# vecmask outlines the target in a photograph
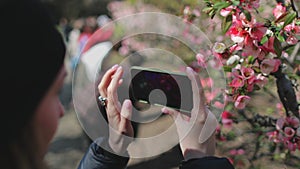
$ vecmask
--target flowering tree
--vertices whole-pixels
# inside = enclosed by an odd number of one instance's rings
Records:
[[[300,149],[300,136],[299,113],[297,98],[295,91],[297,76],[294,74],[299,74],[298,63],[295,58],[298,53],[299,49],[300,21],[296,1],[278,1],[272,11],[272,15],[268,18],[259,18],[259,12],[260,0],[229,0],[225,1],[215,0],[205,0],[206,6],[203,10],[212,19],[218,17],[222,20],[221,27],[223,33],[226,38],[230,39],[230,43],[216,42],[213,48],[213,54],[222,60],[224,72],[227,72],[228,82],[228,89],[226,93],[227,104],[225,106],[225,110],[222,115],[221,128],[217,130],[219,138],[223,141],[227,139],[225,135],[222,135],[222,128],[230,127],[234,122],[239,123],[239,116],[246,120],[253,127],[251,132],[256,132],[258,141],[255,151],[249,161],[251,162],[257,158],[266,155],[275,156],[275,150],[279,149],[279,153],[284,153],[284,159],[296,155],[295,151]],[[247,105],[251,99],[251,94],[257,90],[266,89],[267,82],[275,79],[276,82],[277,92],[284,109],[285,113],[278,116],[275,114],[263,116],[250,110],[250,113],[246,113]],[[265,136],[269,138],[265,141],[270,145],[269,154],[258,153],[261,146],[261,142]],[[187,6],[184,12],[184,16],[188,22],[193,22],[194,16],[192,11]],[[230,150],[230,156],[235,157],[245,154],[244,149]],[[240,159],[232,160],[235,164],[242,164]]]
[[[300,126],[297,90],[297,80],[300,73],[299,61],[296,60],[299,51],[300,19],[296,0],[284,1],[280,0],[274,1],[244,0],[205,0],[204,4],[196,1],[186,1],[186,4],[173,2],[177,6],[170,10],[170,4],[163,1],[153,1],[154,6],[160,3],[166,6],[167,12],[182,11],[175,14],[182,17],[187,25],[194,24],[210,33],[210,39],[213,43],[211,54],[221,61],[220,67],[226,72],[227,82],[227,88],[223,91],[225,95],[224,103],[220,103],[216,98],[221,91],[212,91],[206,95],[209,103],[224,110],[222,114],[216,136],[220,140],[219,145],[220,153],[225,154],[230,158],[237,168],[258,167],[257,160],[271,157],[274,160],[282,160],[287,164],[294,166],[300,165],[292,163],[291,159],[299,159],[300,141]],[[124,6],[121,2],[114,2],[109,5],[112,15],[116,17],[141,11],[157,11],[156,9],[140,3],[135,7],[127,4],[123,13],[117,5]],[[257,112],[255,106],[250,104],[258,91],[270,95],[273,100],[279,99],[280,103],[273,102],[273,109],[271,106],[268,112]],[[119,51],[121,55],[125,55],[132,49],[137,50],[148,45],[132,39],[126,39],[122,43]],[[209,61],[203,54],[199,53],[187,62],[192,68],[206,67]],[[208,78],[202,81],[204,87],[211,86],[212,80]],[[246,129],[241,132],[241,130],[233,130],[233,128]],[[274,95],[273,90],[277,91],[278,95]],[[136,1],[130,0],[131,4]],[[241,142],[239,145],[234,142]],[[264,2],[264,6],[260,5]]]

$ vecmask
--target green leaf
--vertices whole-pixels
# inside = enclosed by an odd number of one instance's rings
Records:
[[[218,10],[218,11],[231,5],[225,1],[226,2],[222,1],[220,2],[218,2],[213,5],[214,9]]]
[[[231,0],[231,1],[234,6],[238,6],[240,3],[240,1],[238,0]]]
[[[222,22],[221,27],[223,33],[226,33],[232,24],[232,15],[229,15],[225,17]]]
[[[255,60],[255,57],[251,56],[248,57],[248,62],[249,64],[253,64]]]
[[[202,11],[205,13],[210,13],[213,9],[213,7],[205,7]]]
[[[289,24],[292,23],[293,20],[295,19],[297,14],[294,12],[291,13],[286,16],[286,19],[283,26],[284,27]]]
[[[277,39],[279,38],[275,37],[273,46],[276,54],[279,58],[280,57],[282,53],[282,49],[281,42]]]
[[[285,40],[285,39],[279,32],[276,37],[277,37],[280,42],[284,42]]]
[[[269,38],[267,37],[269,36],[263,36],[263,38],[262,38],[260,43],[263,45],[263,44],[267,42]]]
[[[231,72],[232,71],[232,67],[230,66],[225,66],[224,64],[223,69],[225,72]]]
[[[249,11],[245,10],[243,10],[243,12],[245,15],[247,20],[250,21],[252,20],[252,17]]]

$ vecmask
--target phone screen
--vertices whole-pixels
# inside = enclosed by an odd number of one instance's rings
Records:
[[[153,96],[155,98],[151,100],[151,104],[153,104],[165,106],[175,109],[182,112],[189,113],[193,106],[192,90],[191,86],[191,82],[187,76],[183,74],[169,72],[153,69],[138,67],[131,67],[131,79],[129,96],[133,103],[140,102],[150,104],[150,100],[149,99],[150,93],[156,89],[161,90],[165,97],[160,96],[159,93]]]

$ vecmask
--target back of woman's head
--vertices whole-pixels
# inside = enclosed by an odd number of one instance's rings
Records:
[[[2,167],[3,161],[7,161],[8,166],[10,161],[14,164],[3,168],[20,168],[17,161],[13,162],[12,160],[19,157],[26,163],[35,163],[31,156],[22,158],[26,153],[30,154],[34,154],[35,143],[32,131],[31,120],[38,105],[55,78],[63,64],[65,53],[65,45],[61,36],[56,29],[53,21],[40,2],[33,0],[1,0],[0,5],[0,17],[1,25],[0,29],[1,51],[1,61],[0,72],[1,84],[1,112],[0,134],[2,134],[0,142],[0,159]]]

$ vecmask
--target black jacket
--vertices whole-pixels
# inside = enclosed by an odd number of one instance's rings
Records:
[[[103,149],[99,146],[97,144],[102,141],[98,139],[99,140],[91,144],[87,152],[81,161],[79,165],[78,169],[125,169],[127,164],[129,160],[129,157],[122,157],[111,153]],[[224,158],[212,157],[205,157],[203,158],[191,159],[187,161],[182,161],[180,167],[180,169],[234,169],[234,168],[231,164],[228,159]]]

